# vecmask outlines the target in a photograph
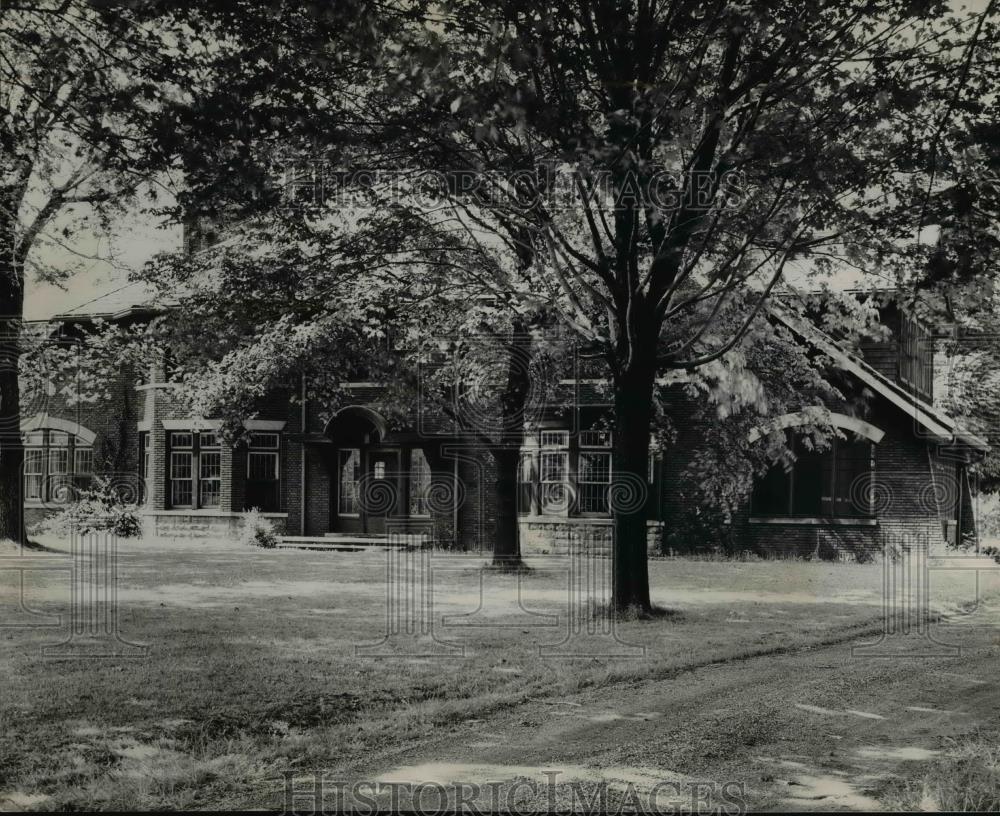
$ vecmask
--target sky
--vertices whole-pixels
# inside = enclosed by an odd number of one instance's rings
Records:
[[[65,279],[58,284],[42,282],[29,268],[26,284],[24,312],[27,320],[40,320],[62,313],[127,285],[129,273],[140,268],[158,253],[178,251],[183,244],[179,227],[163,228],[154,217],[144,215],[137,209],[117,221],[111,234],[93,229],[79,229],[61,245],[49,242],[37,249],[44,264],[65,272]]]

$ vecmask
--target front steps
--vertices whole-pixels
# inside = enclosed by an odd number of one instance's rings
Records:
[[[346,552],[383,551],[387,548],[406,549],[418,549],[431,546],[429,536],[417,533],[384,535],[364,534],[326,533],[321,536],[280,536],[278,542],[277,548],[337,551]]]

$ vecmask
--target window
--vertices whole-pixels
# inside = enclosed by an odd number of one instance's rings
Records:
[[[221,448],[218,436],[215,432],[201,432],[199,436],[199,506],[207,508],[220,506],[221,488]]]
[[[609,510],[608,497],[611,478],[611,454],[591,451],[581,451],[579,455],[578,474],[578,488],[579,512],[585,513],[607,514]]]
[[[409,516],[430,516],[427,493],[431,482],[431,470],[424,453],[420,448],[411,449],[409,479]]]
[[[170,451],[170,503],[172,507],[193,507],[194,451],[194,435],[189,432],[171,432],[169,437]]]
[[[151,478],[151,473],[150,436],[149,432],[141,432],[139,435],[139,449],[140,477],[139,494],[141,503],[145,504],[148,496],[147,488]]]
[[[931,396],[933,388],[933,351],[931,334],[917,320],[902,314],[900,320],[899,361],[899,378],[901,382],[914,388],[919,394]]]
[[[279,466],[280,438],[278,433],[255,433],[250,436],[247,460],[246,508],[255,507],[263,511],[278,512],[280,501],[279,497],[280,471]]]
[[[823,517],[869,517],[873,515],[871,504],[871,485],[874,457],[874,446],[868,440],[834,439],[831,448],[821,452],[807,450],[801,440],[797,438],[792,442],[796,460],[787,471],[779,462],[755,482],[751,503],[751,513],[761,516]]]
[[[609,511],[609,492],[612,472],[611,435],[609,430],[592,429],[580,432],[577,468],[578,498],[578,509],[580,513],[608,515]]]
[[[360,449],[348,449],[340,450],[338,511],[338,515],[354,516],[359,514],[359,499],[358,501],[360,474]]]
[[[520,456],[518,474],[518,514],[527,515],[533,512],[532,503],[534,484],[536,480],[535,463],[535,455],[530,452],[522,452]]]
[[[93,448],[84,446],[76,446],[74,450],[73,469],[74,484],[80,488],[84,488],[88,486],[93,478],[94,463],[93,454]]]
[[[90,486],[94,473],[94,456],[92,447],[81,438],[64,431],[44,429],[27,433],[23,436],[24,452],[24,500],[29,503],[66,502],[76,497],[76,489],[84,489]]]
[[[26,501],[43,501],[44,459],[44,450],[40,448],[29,448],[25,450],[24,467],[24,474],[25,478],[24,493]]]
[[[568,451],[561,448],[568,443],[568,433],[563,432],[551,433],[543,432],[541,436],[543,447],[539,456],[539,505],[541,514],[562,514],[568,509],[569,499],[568,470]]]
[[[610,491],[613,474],[612,431],[606,428],[593,427],[572,435],[566,430],[542,430],[537,433],[537,448],[529,443],[521,452],[518,476],[518,511],[522,514],[601,516],[606,517],[611,514]]]

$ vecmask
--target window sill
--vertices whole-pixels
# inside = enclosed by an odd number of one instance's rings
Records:
[[[767,517],[749,517],[749,523],[759,525],[783,525],[806,526],[850,526],[875,527],[878,523],[877,519],[872,518],[850,517],[817,517],[769,516]]]

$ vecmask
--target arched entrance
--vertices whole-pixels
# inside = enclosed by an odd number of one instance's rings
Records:
[[[430,519],[426,498],[430,480],[430,470],[418,440],[410,440],[406,434],[391,435],[387,421],[378,413],[364,406],[349,406],[338,411],[326,426],[324,433],[334,443],[334,458],[332,464],[330,529],[335,532],[369,534],[385,534],[389,520],[409,526],[410,521],[428,523]]]

